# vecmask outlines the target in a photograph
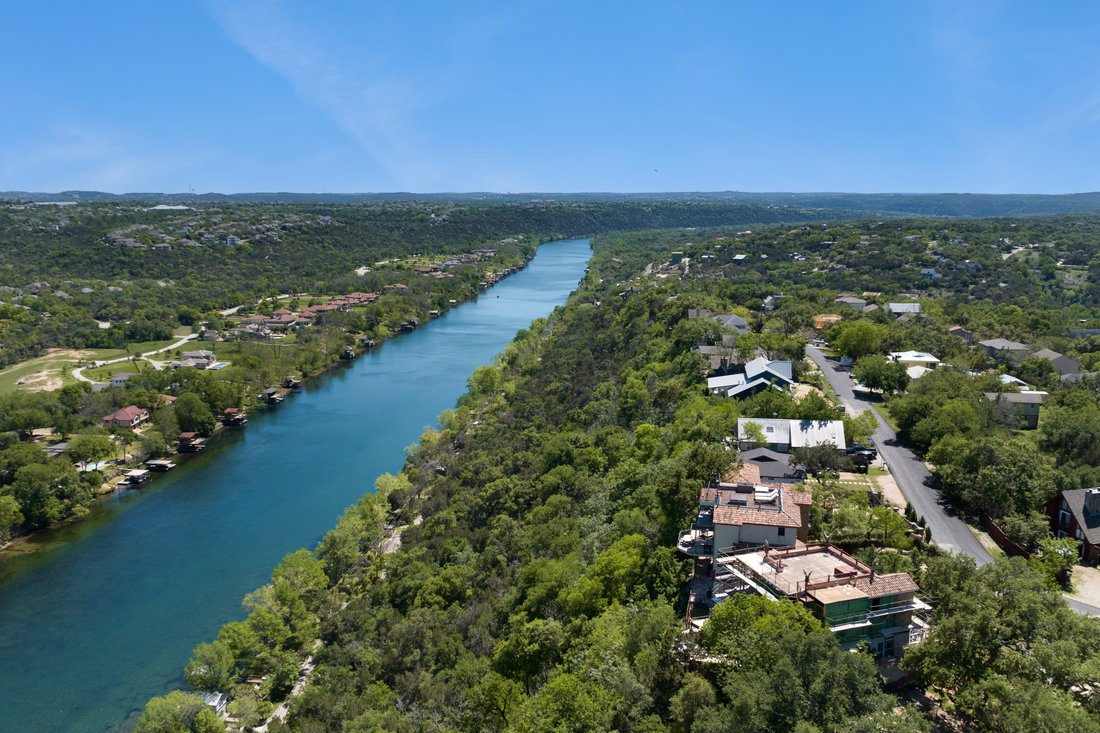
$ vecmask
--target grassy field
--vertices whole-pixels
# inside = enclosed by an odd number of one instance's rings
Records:
[[[82,373],[89,379],[99,382],[104,382],[109,381],[116,374],[127,372],[132,374],[140,371],[153,369],[153,365],[143,359],[136,362],[128,361],[116,363],[93,369],[87,369]]]
[[[73,368],[85,364],[125,357],[166,347],[192,332],[190,327],[183,326],[174,331],[174,338],[170,340],[132,343],[121,349],[52,349],[46,355],[18,363],[0,370],[0,395],[18,390],[29,391],[43,391],[57,389],[76,380],[72,375]],[[113,373],[124,371],[137,371],[136,367],[127,361],[118,364],[87,371],[85,376],[98,381],[107,381]]]

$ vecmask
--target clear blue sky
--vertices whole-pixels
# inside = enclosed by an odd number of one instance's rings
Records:
[[[3,66],[0,72],[0,190],[240,191],[859,191],[1074,192],[1100,189],[1100,2],[881,1],[835,2],[524,0],[383,1],[228,0],[159,2],[57,0],[9,4],[0,27]]]

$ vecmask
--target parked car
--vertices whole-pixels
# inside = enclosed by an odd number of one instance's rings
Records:
[[[854,444],[846,448],[846,454],[850,456],[865,454],[870,456],[871,460],[877,459],[877,451],[874,447],[869,447],[858,444]]]

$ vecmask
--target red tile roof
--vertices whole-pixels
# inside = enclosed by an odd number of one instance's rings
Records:
[[[890,574],[876,575],[873,581],[868,577],[855,579],[852,584],[872,598],[909,593],[919,592],[919,587],[907,573],[894,573]]]
[[[113,413],[102,418],[104,422],[119,421],[132,422],[137,419],[148,413],[142,408],[132,405],[120,409]]]
[[[749,524],[761,526],[800,528],[802,524],[801,512],[799,505],[808,503],[809,495],[778,488],[779,498],[778,503],[763,503],[757,504],[753,493],[738,493],[744,499],[746,504],[717,504],[713,511],[713,520],[715,525],[740,525]],[[734,493],[724,489],[725,494]]]

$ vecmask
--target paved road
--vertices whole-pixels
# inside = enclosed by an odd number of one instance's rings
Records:
[[[854,393],[849,373],[836,370],[836,363],[828,360],[817,347],[807,346],[806,353],[823,373],[831,386],[850,413],[857,414],[865,410],[871,410],[880,425],[872,437],[881,457],[888,465],[902,493],[918,514],[924,518],[931,531],[932,542],[943,549],[970,556],[980,565],[991,562],[993,558],[935,488],[931,487],[931,477],[923,462],[910,450],[897,443],[895,433],[885,422],[871,403],[857,397]]]
[[[182,338],[174,343],[162,348],[140,354],[140,358],[145,358],[160,353],[176,349],[190,341],[198,338],[198,334],[191,334]],[[104,361],[97,361],[91,368],[99,367],[131,360],[133,355],[126,356]],[[83,371],[86,367],[79,367],[73,370],[73,376],[80,381],[91,382],[95,381],[83,375]]]

